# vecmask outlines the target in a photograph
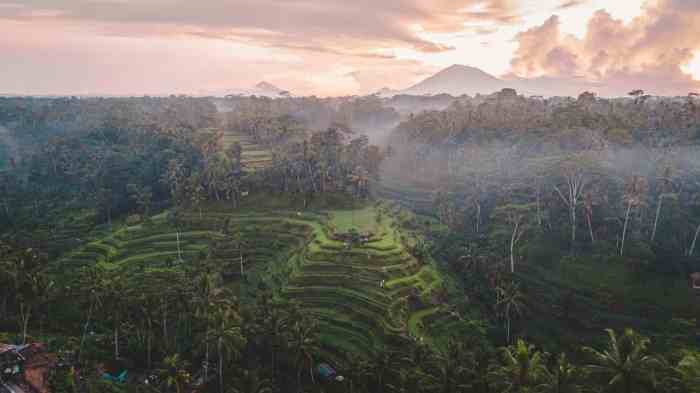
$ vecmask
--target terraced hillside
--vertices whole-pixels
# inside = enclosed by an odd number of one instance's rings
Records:
[[[461,323],[458,319],[447,312],[444,306],[430,304],[431,292],[442,284],[439,275],[430,265],[422,265],[410,255],[401,243],[399,231],[394,229],[390,218],[384,218],[374,227],[376,231],[367,242],[350,244],[337,240],[320,226],[314,225],[314,237],[301,256],[301,267],[293,275],[284,291],[285,296],[302,304],[303,308],[321,321],[321,341],[330,358],[342,362],[344,355],[350,353],[370,355],[383,348],[400,346],[404,340],[425,338],[431,341],[448,324]],[[347,212],[337,212],[331,215],[331,227],[347,227]],[[374,209],[366,209],[357,212],[356,222],[367,223],[366,215],[374,214]]]
[[[452,334],[461,321],[449,312],[446,306],[433,301],[435,290],[443,284],[440,276],[430,264],[422,264],[407,252],[400,239],[402,235],[389,216],[377,217],[375,208],[315,213],[290,211],[248,212],[209,209],[204,212],[164,213],[142,224],[125,226],[66,255],[54,266],[64,273],[97,263],[108,269],[137,273],[148,268],[172,267],[204,260],[216,266],[227,284],[238,288],[242,297],[246,296],[244,288],[254,288],[257,280],[263,280],[274,288],[277,295],[300,303],[303,309],[320,321],[320,340],[325,353],[330,360],[342,363],[348,353],[370,355],[381,349],[396,347],[410,339],[424,339],[430,341],[444,334]],[[365,243],[342,241],[330,228],[372,233]],[[246,276],[246,285],[240,285],[242,271]]]
[[[258,144],[248,135],[235,133],[229,130],[224,132],[223,141],[225,149],[237,142],[242,146],[242,159],[245,166],[248,170],[257,170],[266,168],[272,165],[272,153],[268,147]]]
[[[186,212],[170,218],[166,212],[142,224],[121,227],[104,237],[94,240],[59,259],[54,268],[63,272],[76,271],[82,267],[98,264],[110,270],[119,270],[129,273],[148,268],[176,267],[183,264],[206,260],[216,267],[227,283],[237,283],[241,277],[241,271],[252,277],[265,273],[272,278],[277,277],[268,270],[270,262],[282,257],[285,263],[291,252],[303,246],[309,234],[309,228],[284,222],[284,216],[246,215],[227,212],[214,212],[203,214],[196,212]],[[243,256],[243,268],[241,268],[240,256]]]

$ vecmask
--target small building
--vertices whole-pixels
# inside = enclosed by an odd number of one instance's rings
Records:
[[[692,289],[696,289],[700,290],[700,272],[694,272],[689,275],[689,282]]]
[[[24,358],[21,353],[25,346],[12,345],[6,344],[0,344],[0,381],[4,382],[15,378],[19,376],[23,373]]]
[[[9,381],[30,387],[34,392],[41,393],[50,393],[49,386],[49,375],[50,371],[56,364],[56,356],[49,353],[45,345],[40,343],[35,343],[23,345],[13,345],[0,343],[0,381],[4,382]]]

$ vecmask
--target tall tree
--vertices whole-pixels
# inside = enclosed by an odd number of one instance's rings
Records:
[[[509,393],[523,393],[536,391],[545,379],[547,374],[545,362],[545,355],[541,352],[535,349],[534,346],[519,338],[514,346],[507,347],[502,349],[502,354],[501,363],[494,366],[491,373],[494,383],[499,389],[500,392]]]
[[[631,329],[626,329],[621,336],[611,329],[607,329],[608,341],[606,348],[602,351],[587,346],[583,349],[591,358],[591,363],[587,366],[590,371],[605,378],[609,387],[619,388],[621,392],[626,393],[638,392],[645,389],[651,385],[649,377],[653,375],[653,371],[659,366],[659,360],[650,353],[648,348],[650,340]]]

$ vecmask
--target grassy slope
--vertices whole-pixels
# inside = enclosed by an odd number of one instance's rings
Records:
[[[224,147],[227,148],[234,143],[238,142],[242,148],[242,160],[246,168],[254,170],[265,168],[272,164],[272,152],[267,148],[254,142],[251,137],[247,135],[237,134],[230,131],[225,131],[223,139]]]
[[[341,362],[350,353],[369,355],[382,348],[399,346],[413,335],[430,337],[433,330],[442,334],[450,333],[443,327],[460,322],[439,305],[430,305],[430,292],[443,283],[440,274],[430,265],[421,265],[406,250],[399,238],[401,234],[388,216],[377,224],[375,207],[366,206],[356,209],[331,210],[318,208],[312,211],[300,212],[278,197],[255,197],[243,203],[249,206],[235,211],[225,204],[213,204],[179,214],[180,248],[178,253],[176,229],[165,213],[153,217],[146,223],[129,226],[123,224],[115,225],[114,230],[71,251],[53,263],[52,270],[59,283],[70,283],[80,268],[94,264],[128,275],[137,275],[144,269],[180,269],[179,254],[187,265],[206,258],[226,277],[226,284],[239,291],[242,298],[260,279],[273,286],[278,295],[301,303],[306,311],[319,318],[321,325],[320,341],[328,358]],[[345,244],[329,238],[329,227],[341,232],[354,227],[361,231],[371,230],[375,235],[370,243],[347,248]],[[227,237],[227,233],[241,232],[244,244],[245,268],[249,280],[244,284],[240,277],[239,253]],[[405,300],[414,287],[421,296],[421,304],[408,311]],[[331,196],[324,204],[334,204]],[[379,287],[384,279],[384,288]]]

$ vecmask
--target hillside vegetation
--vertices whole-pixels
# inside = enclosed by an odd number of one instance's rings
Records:
[[[229,98],[154,97],[102,99],[0,98],[0,259],[0,341],[14,343],[44,342],[59,360],[50,377],[53,392],[256,392],[498,392],[695,392],[700,371],[697,325],[700,273],[700,161],[698,157],[699,103],[696,97],[650,97],[636,90],[631,98],[603,100],[588,92],[577,98],[524,97],[509,89],[490,96],[460,97]],[[373,146],[380,133],[387,143]]]

